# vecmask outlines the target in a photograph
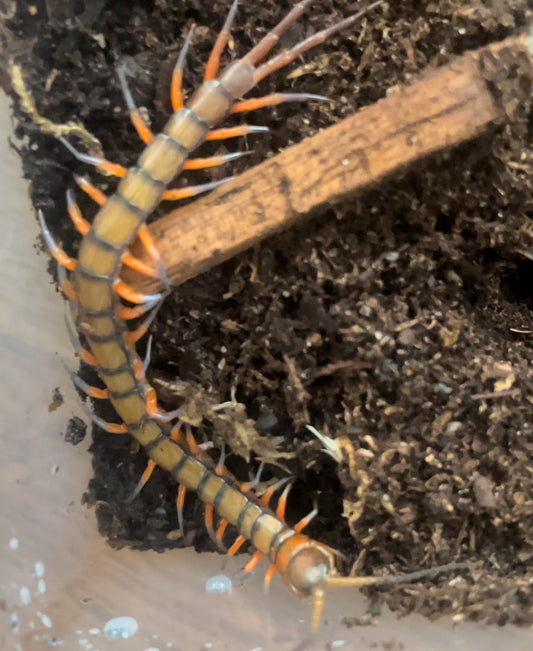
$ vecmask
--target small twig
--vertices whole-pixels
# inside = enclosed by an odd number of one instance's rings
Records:
[[[488,392],[473,394],[470,399],[477,400],[492,399],[506,397],[511,396],[515,394],[520,391],[517,387],[513,389],[503,390],[502,391]]]

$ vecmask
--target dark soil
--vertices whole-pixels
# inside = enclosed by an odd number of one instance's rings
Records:
[[[398,573],[455,561],[480,562],[474,569],[414,584],[374,589],[373,596],[402,614],[414,610],[433,617],[447,613],[497,624],[533,622],[533,374],[530,369],[533,335],[531,280],[533,269],[533,141],[530,76],[517,68],[505,79],[492,79],[509,112],[508,126],[439,156],[342,206],[336,206],[290,232],[270,240],[178,288],[166,302],[154,326],[151,376],[166,409],[177,406],[176,388],[188,395],[187,405],[206,415],[197,431],[198,441],[234,442],[231,468],[243,479],[256,472],[258,444],[235,432],[259,434],[267,464],[264,479],[295,475],[288,519],[292,522],[318,503],[319,515],[308,529],[311,534],[347,556],[346,572],[357,557],[359,574]],[[39,113],[57,124],[76,119],[100,140],[108,159],[130,166],[142,148],[127,119],[115,69],[126,62],[136,103],[147,108],[154,130],[159,130],[169,116],[169,74],[190,23],[197,23],[185,84],[191,89],[200,83],[203,64],[230,3],[163,0],[122,2],[62,0],[4,2],[2,36],[8,52],[20,64]],[[458,55],[514,34],[533,20],[533,4],[526,0],[421,2],[408,0],[375,11],[364,30],[350,30],[307,55],[298,75],[286,82],[283,72],[263,84],[261,91],[280,89],[324,94],[335,102],[259,111],[249,122],[269,125],[271,134],[249,139],[252,164],[383,97],[391,86],[407,83],[426,68],[445,65]],[[135,501],[126,503],[146,460],[129,439],[94,431],[94,476],[85,499],[97,507],[101,531],[112,545],[159,549],[194,543],[198,549],[210,548],[197,500],[187,501],[185,536],[176,531],[175,486],[158,470]],[[34,205],[43,210],[52,230],[75,254],[77,243],[66,215],[64,193],[72,172],[87,173],[107,192],[113,183],[76,162],[60,143],[18,110],[20,145]],[[243,54],[291,3],[270,1],[241,3],[229,57]],[[320,0],[287,36],[288,44],[345,15],[362,3]],[[342,442],[342,462],[330,458],[306,425]],[[233,397],[242,406],[224,411],[225,429],[210,407]],[[95,207],[80,197],[83,210],[90,217]]]

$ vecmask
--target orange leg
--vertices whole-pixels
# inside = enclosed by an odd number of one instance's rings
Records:
[[[125,176],[127,169],[121,165],[113,163],[101,157],[93,156],[80,152],[75,148],[64,138],[60,138],[61,141],[74,157],[79,161],[93,166],[105,174],[120,177]]]
[[[190,424],[186,423],[185,422],[186,441],[190,452],[193,456],[197,458],[201,456],[202,452],[195,440]]]
[[[127,428],[125,424],[113,423],[103,420],[95,414],[90,412],[88,414],[93,422],[99,427],[105,431],[109,433],[116,434],[124,434],[128,432]]]
[[[226,549],[222,543],[216,536],[215,531],[213,526],[214,506],[209,504],[205,505],[204,518],[206,529],[211,539],[219,549],[221,551],[225,553]]]
[[[237,152],[224,155],[220,155],[204,158],[189,159],[184,163],[183,168],[185,170],[193,170],[204,169],[218,166],[246,155],[251,155],[251,150],[246,152]]]
[[[229,138],[244,136],[252,134],[269,132],[269,128],[265,126],[257,126],[244,124],[239,126],[223,128],[213,129],[208,132],[205,139],[210,141],[217,140],[221,140]]]
[[[229,524],[227,520],[222,519],[219,523],[219,525],[216,532],[216,539],[221,542],[222,542],[223,537],[225,532],[228,525]]]
[[[272,563],[268,568],[265,574],[264,579],[264,586],[265,592],[268,592],[272,579],[276,571],[276,566]]]
[[[58,280],[60,288],[63,293],[65,297],[73,303],[78,303],[78,297],[71,282],[67,277],[66,269],[62,265],[58,263],[57,267],[58,275]]]
[[[147,312],[153,308],[159,301],[159,299],[157,299],[152,302],[148,302],[144,304],[138,305],[134,307],[128,307],[123,305],[119,305],[117,309],[117,314],[120,319],[125,320],[133,320],[138,318],[142,316]]]
[[[75,373],[71,373],[71,377],[76,387],[77,387],[90,397],[97,399],[109,399],[109,393],[107,389],[98,388],[87,383]]]
[[[215,78],[219,68],[221,54],[228,41],[231,27],[236,13],[238,0],[234,0],[224,24],[215,42],[206,65],[204,77],[204,82]]]
[[[142,261],[128,252],[125,252],[122,258],[123,263],[139,272],[154,278],[159,278],[167,287],[169,283],[162,264],[159,252],[149,231],[146,225],[142,225],[138,231],[137,236],[139,240],[153,261],[153,264],[148,264]]]
[[[140,493],[142,489],[149,480],[152,475],[154,470],[156,466],[156,462],[151,459],[149,459],[145,468],[135,488],[127,499],[127,503],[132,503]]]
[[[126,251],[122,257],[122,263],[140,273],[154,278],[158,278],[159,271],[130,253]]]
[[[239,486],[240,491],[244,493],[250,491],[255,488],[258,484],[260,480],[261,475],[264,468],[264,464],[263,461],[260,465],[255,477],[254,476],[253,480],[241,483]]]
[[[301,519],[293,528],[296,533],[301,533],[303,530],[312,520],[318,513],[318,509],[315,505],[312,511]]]
[[[243,535],[239,535],[231,546],[228,550],[228,555],[231,556],[235,555],[240,548],[245,541],[246,543],[246,539]]]
[[[75,352],[82,361],[87,364],[91,366],[97,366],[97,361],[95,357],[89,351],[82,347],[76,334],[68,317],[66,317],[65,322],[70,340]]]
[[[153,310],[143,321],[138,327],[133,330],[127,331],[124,335],[124,340],[127,346],[132,346],[144,336],[156,316],[157,310]]]
[[[131,121],[141,139],[145,144],[149,144],[153,140],[153,135],[150,129],[143,119],[138,109],[135,104],[127,83],[123,68],[119,68],[118,73],[120,83],[123,94],[129,113]]]
[[[289,481],[291,481],[291,477],[287,477],[280,480],[266,489],[266,490],[260,498],[259,503],[263,506],[268,506],[269,503],[272,496],[276,490]]]
[[[81,189],[99,205],[103,205],[107,200],[106,195],[100,190],[86,179],[74,174],[73,177],[76,182]]]
[[[158,294],[151,295],[145,294],[134,289],[129,285],[118,279],[113,285],[114,291],[122,298],[134,304],[142,304],[155,301],[161,299],[162,295]]]
[[[69,270],[74,271],[77,261],[73,258],[67,255],[65,251],[55,242],[48,228],[44,219],[43,213],[39,210],[37,213],[38,218],[45,241],[49,249],[51,254],[58,263]]]
[[[257,565],[263,556],[263,553],[259,551],[256,551],[252,556],[244,568],[244,572],[247,573],[251,572]]]
[[[162,194],[162,200],[169,200],[173,201],[182,199],[192,197],[204,192],[207,192],[230,180],[233,177],[228,177],[221,180],[186,187],[167,190]]]
[[[280,520],[284,521],[287,501],[288,495],[292,487],[292,480],[285,488],[280,497],[278,501],[276,511],[276,515]]]
[[[183,511],[186,491],[186,487],[180,483],[176,499],[176,504],[178,520],[178,525],[181,532],[185,531],[184,530]]]
[[[189,31],[179,55],[173,71],[171,83],[171,104],[174,112],[182,108],[183,106],[183,94],[182,90],[183,72],[187,53],[191,42],[194,26]]]
[[[287,102],[316,100],[321,101],[326,100],[329,98],[320,95],[303,93],[274,93],[258,98],[253,98],[235,103],[232,107],[230,113],[237,113],[250,111],[265,107],[275,106]]]
[[[71,219],[74,225],[80,234],[84,236],[90,229],[90,225],[88,221],[83,218],[81,211],[79,207],[74,198],[72,190],[68,189],[66,193],[67,207],[68,212]]]
[[[135,488],[132,493],[127,500],[127,502],[132,502],[140,493],[142,489],[150,479],[156,466],[156,462],[149,458],[146,467],[141,476]],[[171,429],[170,438],[179,443],[181,435],[179,428],[175,427]],[[148,394],[147,396],[147,404],[148,402]]]

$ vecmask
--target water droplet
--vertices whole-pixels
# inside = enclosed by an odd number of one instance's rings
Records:
[[[227,592],[231,592],[232,586],[232,582],[230,578],[224,575],[215,575],[206,580],[206,592],[218,594],[222,594]]]
[[[138,623],[134,618],[126,616],[118,617],[109,620],[104,627],[104,633],[109,637],[113,639],[125,639],[134,635],[138,630]]]

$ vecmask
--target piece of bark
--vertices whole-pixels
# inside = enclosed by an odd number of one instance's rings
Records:
[[[393,90],[389,96],[294,146],[237,177],[203,198],[173,211],[149,226],[171,283],[177,285],[216,265],[269,236],[286,229],[326,204],[333,204],[378,183],[386,177],[405,170],[425,157],[476,137],[490,128],[506,121],[506,110],[486,72],[486,61],[490,62],[490,78],[504,75],[513,68],[512,62],[531,57],[533,48],[531,36],[523,35],[509,39],[463,56],[446,67],[433,71],[411,86]],[[127,281],[151,292],[159,286],[158,282],[125,269],[124,277]],[[143,257],[141,249],[135,253]]]

